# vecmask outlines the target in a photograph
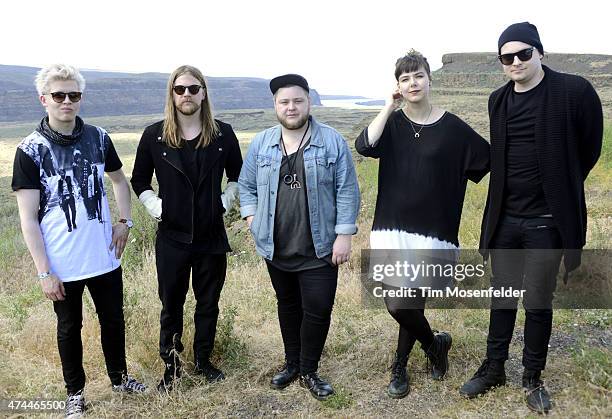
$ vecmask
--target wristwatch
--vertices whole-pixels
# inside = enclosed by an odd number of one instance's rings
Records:
[[[50,271],[45,271],[47,272],[38,273],[38,275],[37,275],[39,280],[42,280],[50,276],[51,275]]]
[[[130,219],[125,219],[124,218],[117,220],[121,223],[122,223],[126,224],[127,227],[131,229],[133,226],[133,221]]]

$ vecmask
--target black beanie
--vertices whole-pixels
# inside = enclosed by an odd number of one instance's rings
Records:
[[[516,23],[511,25],[503,31],[498,40],[498,54],[501,54],[501,47],[506,43],[512,41],[520,41],[537,48],[540,53],[544,54],[543,48],[536,26],[528,22],[522,22],[520,23]]]

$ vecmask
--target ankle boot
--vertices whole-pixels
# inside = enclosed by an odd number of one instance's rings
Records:
[[[390,383],[389,384],[387,390],[389,397],[398,399],[406,396],[410,392],[409,381],[406,368],[408,357],[399,357],[397,353],[396,353],[394,362],[391,367],[392,374]]]
[[[163,394],[168,393],[173,390],[173,389],[179,381],[182,374],[182,368],[181,363],[177,356],[172,359],[165,361],[164,366],[165,366],[163,375],[160,381],[157,386],[158,391]]]
[[[552,407],[551,397],[545,388],[542,380],[540,379],[541,371],[537,370],[531,370],[525,369],[522,379],[522,383],[525,393],[527,406],[533,411],[541,414],[544,413],[548,413]]]
[[[300,385],[303,387],[308,389],[313,397],[321,401],[326,399],[335,393],[331,385],[327,382],[319,377],[317,372],[315,371],[304,375],[300,375]]]
[[[438,332],[434,334],[434,340],[426,352],[428,360],[431,364],[431,375],[434,380],[442,380],[448,369],[448,353],[452,345],[452,337],[446,332]]]
[[[277,389],[278,390],[286,388],[288,386],[299,377],[299,361],[286,361],[286,362],[279,371],[275,374],[271,380],[270,385],[273,389]]]
[[[462,396],[469,398],[473,398],[486,393],[491,389],[498,386],[505,385],[506,381],[506,378],[504,366],[504,361],[485,359],[473,377],[462,386],[459,391]]]

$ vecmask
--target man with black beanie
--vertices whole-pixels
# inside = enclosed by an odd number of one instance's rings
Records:
[[[492,287],[517,286],[527,291],[523,300],[525,315],[522,383],[525,390],[528,408],[540,413],[548,412],[553,405],[540,377],[545,367],[552,326],[552,303],[560,262],[563,256],[566,273],[580,266],[580,251],[585,243],[587,218],[584,191],[584,181],[599,158],[602,144],[603,119],[600,99],[591,84],[582,77],[556,72],[541,63],[544,52],[537,28],[528,22],[512,24],[501,35],[498,42],[498,56],[510,81],[490,95],[488,105],[490,121],[491,173],[488,197],[482,224],[480,248],[485,259],[491,253]],[[460,394],[471,398],[485,393],[494,387],[505,384],[506,378],[504,368],[515,323],[518,299],[492,298],[486,358],[474,376],[460,388]]]

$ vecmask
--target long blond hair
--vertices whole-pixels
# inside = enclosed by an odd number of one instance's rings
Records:
[[[185,140],[181,138],[178,126],[177,116],[177,112],[173,96],[173,89],[176,79],[182,75],[188,74],[197,79],[202,85],[205,92],[205,96],[201,103],[200,116],[202,124],[202,132],[196,147],[204,147],[208,146],[219,132],[219,128],[212,114],[212,107],[209,99],[208,88],[204,77],[200,70],[192,66],[184,65],[177,68],[171,75],[168,81],[167,88],[167,93],[164,114],[165,115],[163,127],[163,139],[171,148],[183,148]]]

